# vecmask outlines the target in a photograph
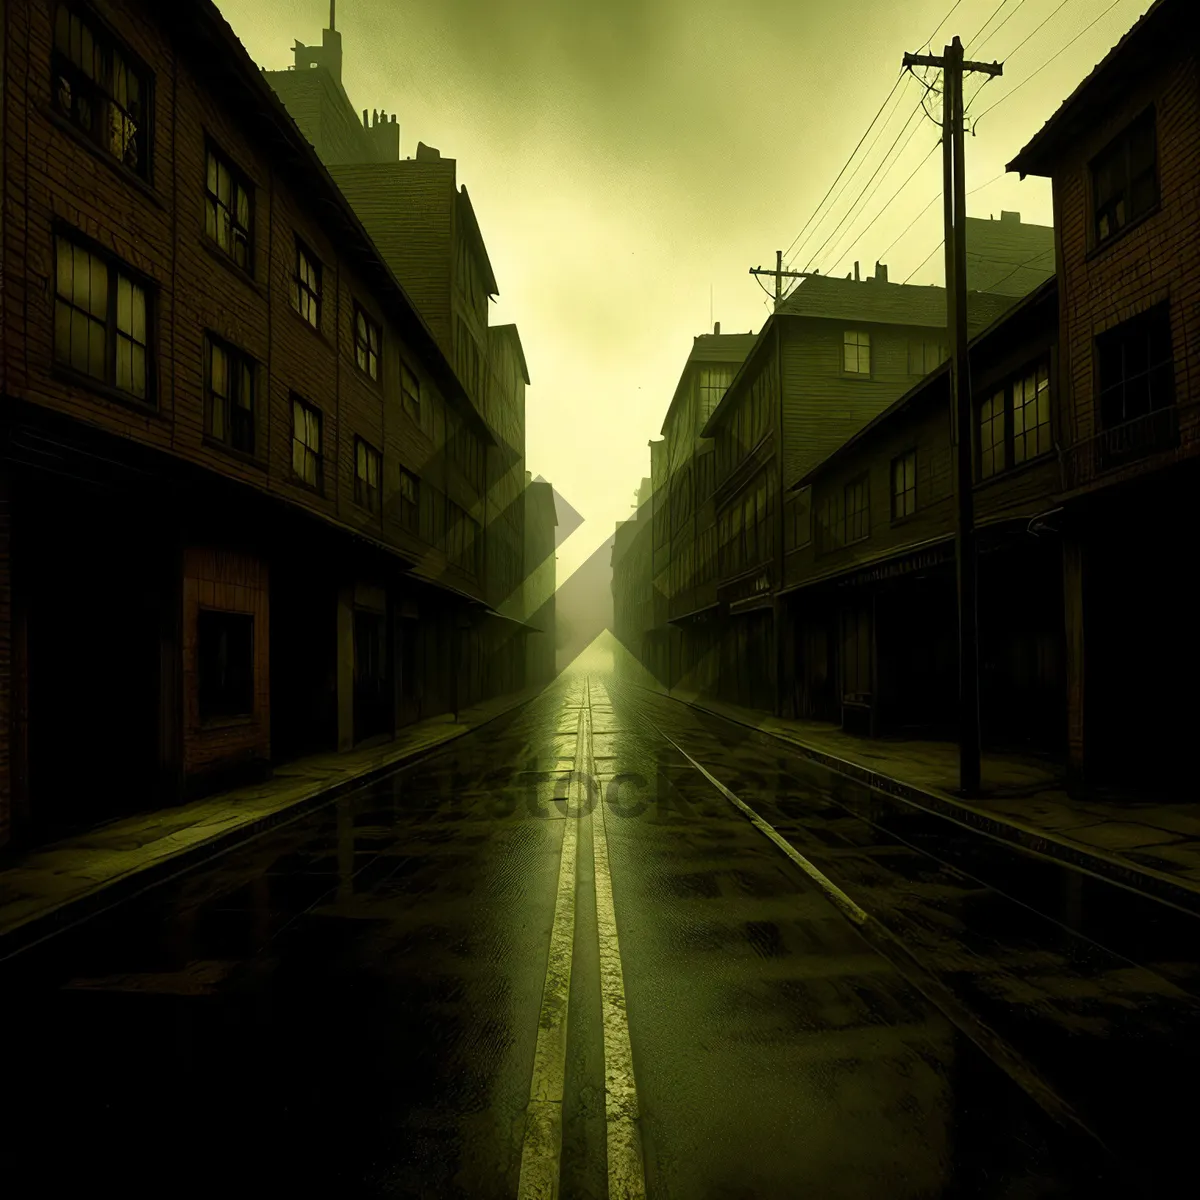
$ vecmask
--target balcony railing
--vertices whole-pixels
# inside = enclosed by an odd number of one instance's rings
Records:
[[[1068,491],[1083,486],[1099,477],[1127,466],[1179,448],[1182,442],[1195,442],[1197,438],[1195,405],[1179,406],[1172,404],[1150,412],[1132,420],[1102,430],[1070,447],[1065,454],[1065,483]]]

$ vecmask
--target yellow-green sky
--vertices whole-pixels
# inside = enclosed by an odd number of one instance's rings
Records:
[[[769,312],[749,266],[774,267],[775,252],[792,244],[891,88],[906,50],[920,50],[954,0],[608,0],[339,0],[336,24],[343,35],[345,86],[355,106],[398,113],[402,156],[411,156],[419,139],[456,159],[481,225],[501,292],[490,320],[518,323],[533,383],[527,394],[527,456],[529,469],[550,479],[585,519],[559,551],[559,580],[582,563],[627,515],[694,335],[711,330],[710,309],[724,332],[758,331]],[[1147,6],[1146,1],[1070,0],[1014,55],[1009,53],[1059,6],[1060,0],[1007,0],[987,26],[999,0],[961,0],[930,52],[959,34],[972,58],[1005,60],[1004,76],[989,83],[971,112],[979,113],[1016,88],[967,141],[967,187],[973,216],[1017,209],[1025,221],[1051,223],[1050,186],[1042,179],[992,178]],[[845,274],[859,258],[865,273],[941,186],[940,157],[935,151],[864,237],[855,237],[935,145],[939,131],[924,118],[864,210],[810,261],[891,145],[923,91],[911,76],[869,159],[793,266]],[[260,67],[286,67],[294,40],[319,44],[329,0],[218,0],[220,8]],[[884,257],[893,281],[905,279],[941,240],[941,205],[935,202]],[[934,253],[912,282],[941,283],[941,255]],[[1027,83],[1026,79],[1098,15],[1096,23]]]

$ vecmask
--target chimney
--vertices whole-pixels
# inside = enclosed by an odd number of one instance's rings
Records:
[[[417,146],[415,158],[420,161],[433,160],[439,160],[441,156],[439,150],[419,142]]]
[[[855,282],[860,281],[859,267],[860,265],[857,259],[854,264],[854,270],[853,275]]]
[[[1020,224],[1020,212],[1015,212],[1002,210],[1000,216],[1001,222],[1016,224]]]
[[[875,265],[875,281],[887,284],[888,278],[887,266],[877,261]]]
[[[394,113],[390,120],[383,110],[373,112],[371,123],[367,129],[368,140],[372,154],[371,161],[380,162],[394,162],[399,160],[399,130]],[[364,119],[368,116],[364,110]]]
[[[720,322],[715,322],[713,331],[714,335],[720,335]]]

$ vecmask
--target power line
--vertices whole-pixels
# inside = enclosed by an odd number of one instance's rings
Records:
[[[1040,24],[1009,52],[1004,61],[1006,62],[1014,55],[1050,20],[1071,0],[1062,0]]]
[[[944,236],[931,250],[917,267],[902,281],[906,285],[912,277],[922,269],[933,255],[944,245]]]
[[[1004,26],[1023,6],[1026,0],[1018,0],[1016,7],[1012,9],[1000,24],[995,27],[984,41],[984,42],[974,49],[974,53],[978,54],[982,52],[983,48],[989,43]]]
[[[864,163],[868,161],[876,143],[882,135],[884,131],[890,124],[896,112],[900,106],[900,101],[901,97],[897,97],[897,101],[893,106],[887,117],[872,140],[865,153],[847,179],[845,183],[833,198],[833,203],[829,212],[824,213],[812,229],[811,236],[816,237],[819,229],[826,217],[836,210],[836,205],[862,169]],[[787,267],[791,269],[794,259],[799,258],[804,249],[805,242],[800,240],[802,239],[799,234],[783,257],[788,258]],[[795,255],[789,258],[793,247],[797,247],[797,242],[799,244]],[[827,200],[830,193],[826,193]],[[849,159],[846,165],[849,166]],[[812,224],[811,219],[808,224]],[[862,139],[859,144],[861,147]],[[871,130],[868,128],[867,133]],[[864,133],[864,141],[866,136]]]
[[[921,48],[922,52],[931,45],[936,35],[949,19],[960,5],[963,0],[955,0],[955,2],[945,16],[939,23]]]
[[[1043,70],[1109,12],[1119,4],[1122,0],[1113,0],[1108,6],[1039,67],[976,117],[976,123],[984,116],[1009,98],[1018,90]]]
[[[996,7],[984,22],[970,38],[964,40],[964,50],[968,49],[973,47],[976,40],[1009,1],[1010,0],[1000,0]]]
[[[858,150],[869,134],[903,79],[905,72],[902,67],[891,89],[869,125],[823,198],[818,204],[812,215],[796,237],[785,253],[785,258],[804,234],[819,212],[856,155]]]

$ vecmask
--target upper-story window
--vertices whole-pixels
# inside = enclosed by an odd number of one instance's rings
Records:
[[[293,411],[292,459],[293,475],[295,479],[319,492],[323,489],[322,416],[320,411],[294,395],[292,399]]]
[[[381,492],[381,454],[361,437],[355,437],[355,473],[354,492],[355,502],[372,514],[380,512]]]
[[[400,367],[401,397],[402,407],[414,422],[420,425],[421,413],[420,384],[418,378],[402,361]]]
[[[910,339],[908,345],[908,375],[923,376],[929,373],[948,358],[948,348],[945,343],[935,339]]]
[[[870,333],[862,330],[845,330],[843,340],[843,368],[845,373],[869,375],[871,371],[870,350]]]
[[[1175,440],[1177,428],[1174,405],[1174,368],[1169,307],[1165,301],[1100,335],[1096,340],[1097,413],[1101,430],[1101,467],[1113,465],[1165,448]]]
[[[733,379],[733,368],[725,366],[701,367],[699,381],[699,409],[697,425],[702,428],[718,405]]]
[[[253,271],[252,244],[252,190],[246,178],[218,151],[210,145],[207,149],[206,186],[206,233],[238,266],[249,272]]]
[[[354,316],[355,324],[355,354],[357,367],[373,380],[379,380],[379,367],[381,336],[381,330],[379,324],[373,320],[361,306],[356,303]]]
[[[115,38],[85,8],[61,3],[57,4],[52,62],[53,78],[53,101],[56,109],[90,139],[143,179],[149,179],[149,152],[148,119],[152,81],[151,76]]]
[[[1091,164],[1095,242],[1103,242],[1152,209],[1159,200],[1157,165],[1155,113],[1152,107],[1139,117],[1098,154]]]
[[[146,286],[119,260],[77,243],[61,233],[56,239],[55,359],[62,365],[142,401],[152,400],[149,340],[150,302]]]
[[[399,489],[400,507],[399,515],[401,526],[414,533],[420,529],[420,482],[417,476],[402,467],[400,471],[400,485]]]
[[[297,238],[295,243],[296,257],[295,273],[292,279],[291,294],[292,307],[315,329],[320,329],[320,313],[322,282],[321,264],[314,254]]]
[[[894,521],[912,515],[916,508],[916,452],[914,448],[893,458],[891,465],[891,483],[892,487],[891,514]]]
[[[255,367],[253,361],[241,351],[210,334],[206,339],[206,386],[205,431],[207,435],[243,453],[253,454],[255,449],[255,415],[254,396]]]
[[[988,393],[979,407],[978,434],[979,477],[988,478],[1012,466],[1016,466],[1049,453],[1053,447],[1050,406],[1049,361],[1043,360]]]
[[[845,540],[847,544],[867,537],[870,531],[869,518],[869,496],[868,477],[864,474],[846,485],[844,497],[845,531]]]

